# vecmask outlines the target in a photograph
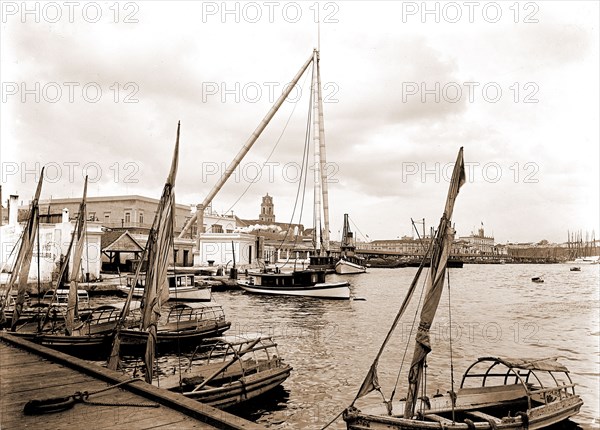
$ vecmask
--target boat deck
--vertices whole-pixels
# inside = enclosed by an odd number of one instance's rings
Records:
[[[94,392],[129,379],[122,374],[15,337],[5,332],[0,332],[0,429],[30,428],[87,428],[93,426],[94,430],[107,429],[187,428],[210,429],[262,429],[263,427],[230,414],[176,394],[152,386],[142,381],[137,381],[90,396],[89,402],[148,404],[157,402],[160,407],[109,406],[75,403],[72,408],[60,412],[37,415],[24,415],[23,408],[27,401],[68,396],[78,392]]]

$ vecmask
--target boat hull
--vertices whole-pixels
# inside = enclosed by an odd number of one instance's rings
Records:
[[[267,392],[284,382],[289,376],[292,369],[288,364],[282,367],[267,370],[254,374],[243,377],[236,381],[219,387],[213,387],[195,392],[184,392],[183,395],[209,405],[220,408],[225,408],[237,405]]]
[[[264,286],[251,284],[245,281],[238,281],[238,286],[248,292],[258,294],[291,296],[312,297],[316,298],[331,299],[347,300],[351,298],[350,288],[348,282],[320,283],[309,286]]]
[[[43,334],[39,335],[34,333],[15,332],[11,334],[52,349],[83,359],[94,360],[105,360],[109,355],[113,337],[112,332],[103,334],[75,336],[69,336],[57,334]]]
[[[519,429],[526,430],[541,429],[563,421],[577,414],[582,406],[583,402],[579,396],[574,395],[552,403],[535,407],[526,412],[521,412],[498,416],[485,413],[475,409],[467,410],[456,410],[457,417],[456,422],[425,410],[425,419],[407,419],[399,415],[390,416],[381,408],[376,407],[364,413],[352,408],[345,411],[344,416],[348,430],[385,429],[405,430],[430,429],[469,430],[473,428],[480,430],[515,430]],[[405,402],[397,402],[394,408],[394,414],[401,414]],[[433,398],[432,410],[436,411],[435,402]],[[526,401],[522,410],[527,410]]]
[[[195,348],[204,339],[211,337],[216,337],[221,335],[230,328],[231,322],[215,321],[214,322],[206,323],[193,329],[183,330],[158,330],[157,335],[156,352],[160,354],[180,350],[186,350]],[[135,329],[126,329],[121,331],[121,350],[124,355],[139,355],[144,353],[148,336],[148,332]]]
[[[335,268],[336,273],[341,274],[357,274],[366,272],[366,267],[346,260],[341,259],[336,263]]]

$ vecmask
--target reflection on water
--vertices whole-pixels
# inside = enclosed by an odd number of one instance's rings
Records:
[[[452,344],[456,384],[460,384],[462,373],[470,363],[482,356],[542,357],[559,355],[570,370],[578,391],[585,403],[575,421],[585,428],[597,428],[599,413],[599,325],[598,304],[600,265],[582,266],[582,272],[569,272],[569,265],[468,265],[450,272],[450,315],[447,288],[444,292],[432,329],[431,337],[433,350],[428,359],[427,380],[428,391],[450,390],[450,339]],[[259,332],[273,336],[279,347],[280,355],[295,369],[281,389],[234,412],[272,428],[320,428],[347,406],[353,399],[403,299],[417,268],[396,269],[372,269],[366,274],[349,277],[354,294],[368,300],[351,302],[292,297],[272,297],[246,294],[241,291],[214,293],[215,300],[224,307],[227,317],[232,323],[230,334]],[[405,396],[407,371],[412,353],[411,328],[419,296],[418,290],[379,366],[379,379],[384,393],[388,398],[398,378],[397,398]],[[379,395],[372,394],[359,401],[358,405],[379,401]],[[545,284],[531,283],[531,277],[544,275]],[[341,418],[331,428],[345,428]],[[399,379],[398,373],[406,350],[407,354]]]

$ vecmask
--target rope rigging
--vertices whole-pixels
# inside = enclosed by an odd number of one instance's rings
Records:
[[[292,225],[298,203],[301,187],[302,189],[302,197],[298,223],[301,223],[304,205],[307,179],[309,155],[310,141],[311,136],[310,133],[311,129],[310,125],[312,121],[312,113],[313,91],[310,92],[309,107],[307,117],[307,121],[305,134],[305,138],[301,168],[300,178],[298,184],[294,205],[289,225]],[[281,249],[289,234],[289,228],[288,228],[281,242],[277,248],[277,252]],[[298,240],[298,235],[295,236],[294,245],[296,245]],[[290,259],[289,254],[284,265],[288,263]]]
[[[297,100],[293,105],[293,107],[288,118],[285,123],[283,129],[275,143],[273,147],[266,160],[264,161],[257,174],[258,178],[271,158],[278,146],[291,120],[296,108],[298,104]],[[217,217],[217,221],[223,220],[226,217],[223,215],[228,213],[235,207],[248,191],[255,181],[251,180],[243,191],[238,197],[224,213],[222,216]],[[301,92],[306,80],[308,75],[306,75],[300,87]]]

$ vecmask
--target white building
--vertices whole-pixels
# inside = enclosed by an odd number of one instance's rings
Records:
[[[40,282],[47,283],[55,279],[59,269],[61,261],[66,254],[76,223],[69,221],[69,209],[64,209],[62,215],[62,223],[40,223],[39,232],[39,248],[37,242],[33,246],[33,253],[28,280],[30,284],[38,281],[38,266]],[[0,280],[2,284],[6,283],[13,266],[18,250],[15,246],[22,234],[25,225],[17,223],[17,196],[11,196],[11,201],[8,225],[0,226],[0,259],[1,271]],[[88,222],[81,265],[81,280],[88,278],[94,280],[99,278],[101,265],[101,240],[102,230],[99,223]],[[71,255],[70,268],[73,263]]]
[[[200,239],[200,253],[195,254],[194,266],[198,266],[215,265],[231,268],[235,259],[236,267],[243,268],[247,268],[255,264],[260,251],[259,246],[256,236],[244,233],[202,233]]]

